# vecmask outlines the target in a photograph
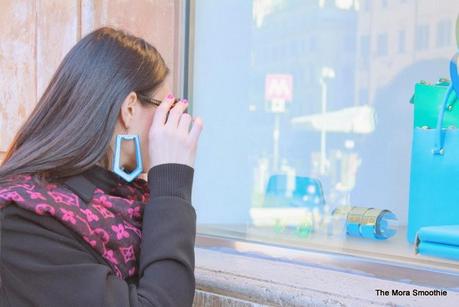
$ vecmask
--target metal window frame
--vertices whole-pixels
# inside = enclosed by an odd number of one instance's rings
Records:
[[[398,261],[390,261],[356,255],[349,255],[344,253],[303,249],[267,242],[261,242],[221,236],[198,232],[196,236],[196,247],[205,248],[230,253],[235,253],[249,256],[275,260],[290,263],[294,263],[354,274],[358,274],[376,278],[422,286],[438,288],[459,292],[459,265],[451,270],[423,266],[413,263]],[[193,69],[195,26],[195,14],[196,0],[181,0],[181,17],[183,22],[179,22],[179,38],[183,47],[180,51],[180,68],[181,72],[179,80],[181,96],[190,100],[189,113],[193,115]]]

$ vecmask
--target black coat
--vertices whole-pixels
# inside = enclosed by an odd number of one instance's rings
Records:
[[[102,306],[192,306],[195,288],[194,265],[194,248],[196,229],[196,213],[191,204],[191,195],[194,169],[187,165],[170,163],[155,166],[148,171],[148,182],[150,190],[150,204],[145,206],[142,229],[143,233],[139,263],[139,278],[128,282],[118,279],[100,254],[78,235],[51,216],[41,216],[17,206],[9,205],[0,211],[0,275],[1,279],[0,298],[0,307],[38,306],[43,307]],[[72,190],[82,198],[90,196],[95,186],[105,190],[106,183],[100,173],[88,178],[80,176],[72,184]]]

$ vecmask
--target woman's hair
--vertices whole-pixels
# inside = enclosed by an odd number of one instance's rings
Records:
[[[39,178],[49,181],[78,174],[101,161],[108,168],[108,156],[111,152],[110,145],[122,103],[131,91],[149,96],[162,84],[170,71],[158,51],[143,39],[123,31],[107,27],[102,27],[85,36],[69,51],[60,64],[41,98],[28,118],[18,131],[8,149],[0,169],[0,183],[8,176],[23,174],[36,174]]]

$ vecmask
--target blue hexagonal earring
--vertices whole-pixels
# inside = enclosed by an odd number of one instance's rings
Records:
[[[134,134],[125,134],[127,135],[118,134],[116,137],[115,148],[113,162],[113,171],[121,177],[128,182],[130,182],[140,175],[143,169],[141,153],[140,146],[140,140],[138,135]],[[127,140],[134,140],[135,144],[136,152],[136,168],[129,173],[125,172],[123,168],[120,166],[121,148],[122,139]]]

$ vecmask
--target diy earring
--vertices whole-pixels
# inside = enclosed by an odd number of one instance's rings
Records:
[[[123,135],[119,134],[116,137],[115,148],[113,162],[113,171],[118,175],[128,182],[130,182],[140,175],[143,169],[141,153],[139,136],[135,134],[127,134]],[[133,171],[129,173],[125,172],[123,168],[120,166],[121,150],[121,144],[123,140],[134,140],[135,144],[136,154],[136,167]]]

